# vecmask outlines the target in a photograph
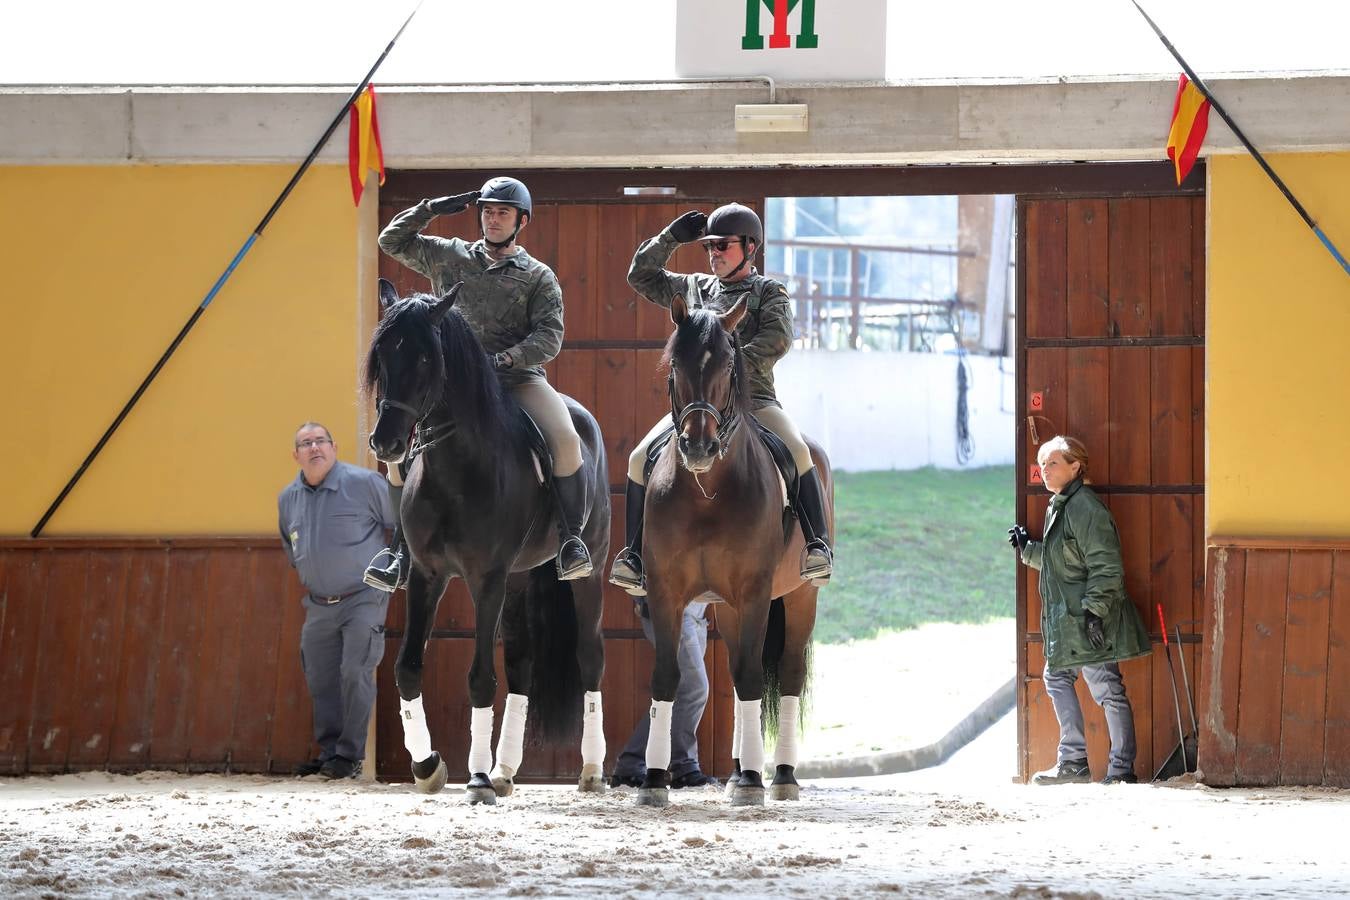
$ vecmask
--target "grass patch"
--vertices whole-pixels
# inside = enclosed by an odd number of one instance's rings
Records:
[[[910,629],[929,622],[981,623],[1014,615],[1016,585],[1014,556],[1006,541],[1006,530],[1015,520],[1015,482],[1011,465],[968,470],[921,469],[910,471],[835,473],[836,561],[831,583],[820,595],[814,640],[825,644],[872,638],[884,631]]]

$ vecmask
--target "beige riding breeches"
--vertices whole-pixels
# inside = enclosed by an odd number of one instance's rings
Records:
[[[516,401],[525,409],[543,433],[553,459],[555,476],[564,477],[574,474],[582,467],[581,442],[565,403],[555,389],[540,375],[508,387]]]
[[[800,432],[784,410],[776,406],[766,406],[752,412],[757,420],[782,440],[791,453],[799,474],[809,471],[814,465],[809,449]],[[666,416],[661,419],[636,446],[629,458],[628,477],[638,484],[645,484],[643,471],[649,447],[670,425],[670,417]]]

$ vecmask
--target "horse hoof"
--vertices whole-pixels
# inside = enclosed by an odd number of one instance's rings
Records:
[[[474,773],[466,784],[465,791],[466,800],[471,805],[483,804],[492,805],[496,803],[497,795],[496,790],[486,774],[482,773]]]
[[[765,806],[765,790],[763,786],[737,785],[730,795],[730,805],[734,807]]]
[[[413,764],[412,771],[415,787],[418,792],[429,794],[439,793],[446,785],[448,778],[448,771],[446,765],[437,752],[433,751],[432,755],[425,760]]]
[[[490,780],[495,796],[504,798],[512,795],[514,787],[513,779],[501,777],[495,777]]]
[[[636,798],[637,805],[658,808],[666,808],[669,804],[669,789],[664,787],[658,788],[644,788],[638,790]]]
[[[602,793],[606,791],[606,787],[603,772],[588,772],[583,770],[578,782],[578,791],[585,793]]]
[[[800,788],[798,784],[792,783],[787,783],[783,784],[771,784],[769,791],[769,799],[776,801],[798,801],[800,798]]]

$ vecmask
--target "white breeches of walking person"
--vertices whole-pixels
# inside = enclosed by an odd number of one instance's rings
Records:
[[[757,420],[782,440],[791,453],[799,475],[803,475],[814,467],[809,448],[795,424],[785,411],[779,407],[770,405],[756,410],[752,413]],[[669,427],[670,417],[663,417],[636,446],[629,458],[628,478],[638,484],[645,485],[643,470],[650,445]]]

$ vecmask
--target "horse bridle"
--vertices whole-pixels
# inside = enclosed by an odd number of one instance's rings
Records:
[[[453,431],[454,427],[453,423],[442,423],[438,425],[426,425],[424,420],[430,415],[434,391],[429,388],[424,401],[424,409],[419,409],[409,404],[383,397],[377,404],[377,415],[382,416],[389,408],[400,410],[413,414],[414,422],[411,440],[403,461],[405,465],[409,464],[419,455],[429,449]]]
[[[705,400],[695,400],[681,408],[678,407],[675,395],[675,367],[673,361],[668,375],[668,390],[671,406],[671,413],[674,429],[678,433],[689,416],[701,412],[711,416],[717,427],[717,435],[719,442],[718,459],[724,457],[730,440],[741,423],[741,415],[732,410],[739,386],[738,362],[741,355],[739,336],[732,332],[733,352],[728,400],[725,408],[720,410]]]

